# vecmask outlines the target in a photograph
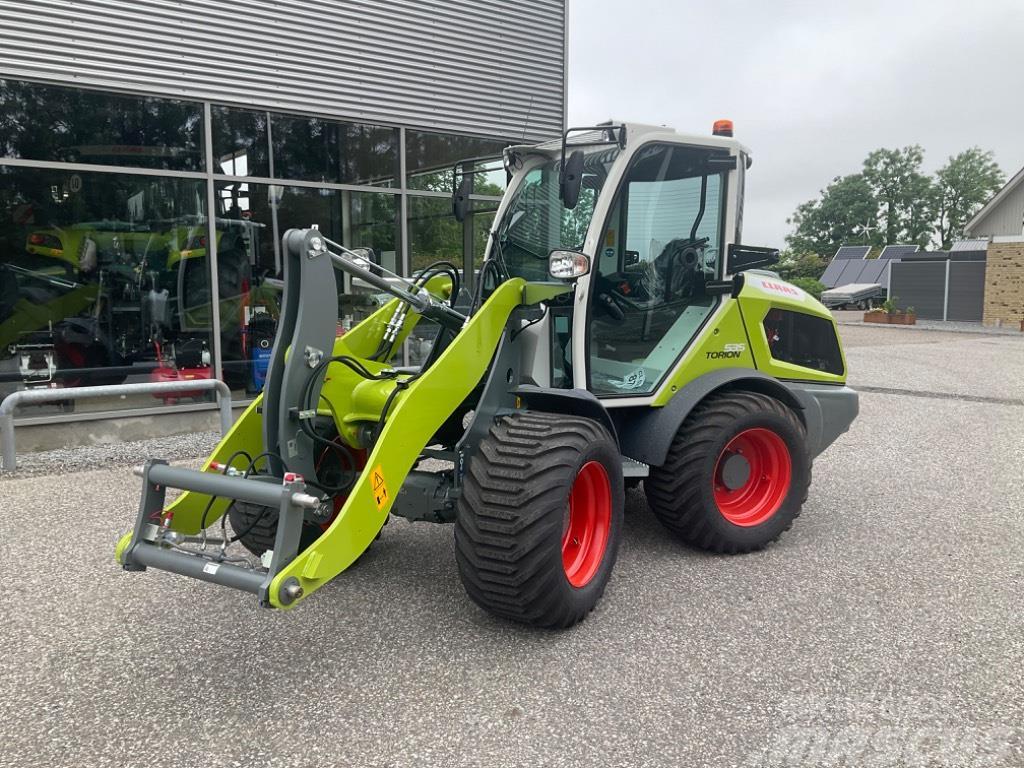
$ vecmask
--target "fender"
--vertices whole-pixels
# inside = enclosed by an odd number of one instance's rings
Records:
[[[722,390],[743,390],[761,393],[777,398],[793,409],[801,419],[807,431],[808,448],[812,456],[820,452],[822,425],[821,409],[816,399],[805,392],[755,370],[734,368],[717,370],[703,375],[687,384],[663,408],[625,408],[612,410],[617,423],[621,449],[623,455],[651,466],[661,466],[664,462],[672,440],[685,419],[697,404],[713,393]]]
[[[545,412],[567,414],[585,417],[599,422],[607,429],[614,440],[619,445],[618,431],[608,411],[597,397],[588,391],[580,389],[561,389],[541,387],[532,385],[520,385],[509,390],[522,404],[531,409]]]

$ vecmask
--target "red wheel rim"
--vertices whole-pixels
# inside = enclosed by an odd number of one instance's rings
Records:
[[[85,367],[85,355],[82,349],[76,345],[68,344],[62,346],[59,350],[60,354],[64,357],[70,367],[81,369]],[[66,377],[63,382],[65,386],[72,387],[81,385],[82,381],[80,373],[77,377]]]
[[[562,550],[563,566],[567,579],[572,586],[581,588],[590,582],[600,567],[607,547],[611,522],[611,490],[608,475],[603,465],[596,461],[589,461],[581,468],[570,492],[568,504],[568,517],[562,539]]]
[[[714,477],[714,498],[720,512],[729,522],[739,526],[747,527],[759,525],[774,515],[781,506],[790,489],[792,473],[790,452],[784,441],[777,433],[765,428],[753,428],[742,431],[730,440],[716,461]],[[741,484],[726,485],[725,463],[734,456],[742,456],[750,472]]]

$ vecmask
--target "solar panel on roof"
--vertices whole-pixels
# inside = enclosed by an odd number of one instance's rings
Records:
[[[834,257],[835,260],[864,259],[870,250],[870,246],[843,246],[839,248]]]
[[[967,239],[954,242],[951,247],[951,252],[955,252],[966,251],[970,252],[981,251],[983,252],[987,250],[988,242],[988,238],[978,238],[976,239]]]
[[[887,245],[880,254],[879,259],[898,259],[906,255],[915,253],[919,250],[919,246],[915,245],[898,244],[894,245]]]

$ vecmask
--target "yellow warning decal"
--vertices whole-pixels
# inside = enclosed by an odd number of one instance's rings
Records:
[[[378,465],[372,472],[371,481],[374,498],[379,511],[383,510],[388,501],[389,496],[381,465]]]

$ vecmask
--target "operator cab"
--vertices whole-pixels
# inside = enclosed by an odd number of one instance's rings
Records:
[[[534,378],[539,385],[566,388],[585,388],[602,398],[650,397],[721,302],[725,267],[723,255],[739,237],[743,177],[748,153],[730,137],[686,137],[663,127],[608,124],[575,136],[567,130],[565,140],[535,147],[512,147],[505,151],[506,167],[513,175],[509,192],[496,218],[487,258],[508,276],[548,282],[549,255],[556,249],[584,254],[589,268],[576,282],[575,290],[553,301],[546,316],[527,330],[536,337],[539,352],[548,350],[549,374],[537,360]],[[578,175],[578,200],[566,199],[566,184]]]

